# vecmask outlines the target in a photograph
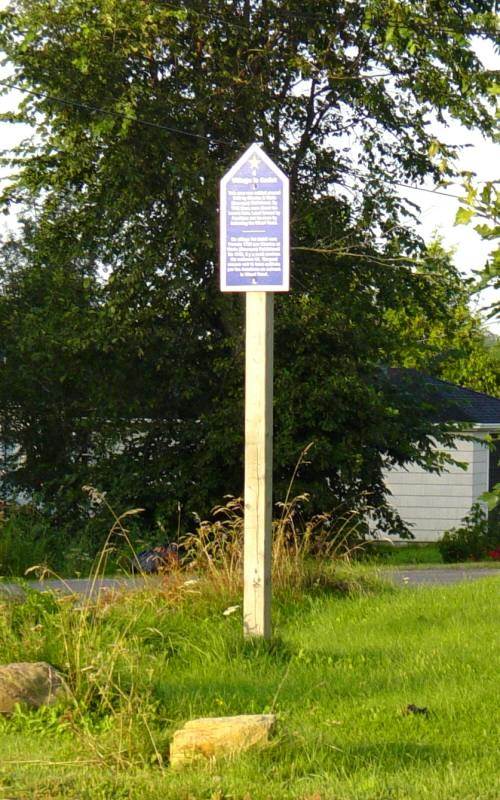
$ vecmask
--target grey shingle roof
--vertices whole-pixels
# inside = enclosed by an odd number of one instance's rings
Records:
[[[500,398],[495,397],[479,392],[433,377],[414,369],[390,368],[387,373],[391,383],[401,391],[412,394],[417,402],[429,403],[435,411],[436,422],[466,422],[478,424],[500,424]]]

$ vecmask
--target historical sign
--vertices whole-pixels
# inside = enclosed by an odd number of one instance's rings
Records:
[[[272,292],[289,290],[289,180],[257,144],[252,144],[221,180],[220,203],[220,247],[221,291],[240,292],[257,291]]]
[[[220,209],[220,243],[221,289],[226,292],[246,292],[245,417],[244,547],[244,571],[243,626],[245,636],[270,638],[271,633],[272,478],[273,384],[273,327],[274,291],[289,291],[289,180],[256,143],[248,149],[221,180]]]

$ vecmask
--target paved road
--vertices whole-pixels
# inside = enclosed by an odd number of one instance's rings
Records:
[[[157,586],[162,579],[157,577],[137,577],[101,578],[93,581],[88,578],[61,580],[30,581],[25,584],[36,591],[54,591],[67,595],[76,594],[88,597],[94,597],[103,592],[111,592],[123,590],[136,591],[149,586]],[[495,567],[489,568],[458,568],[446,569],[405,568],[382,569],[380,573],[383,577],[394,582],[398,585],[412,587],[424,586],[447,585],[465,581],[472,581],[487,577],[496,576],[500,578],[500,569]],[[25,596],[24,588],[19,584],[0,581],[0,595],[21,599]]]
[[[0,582],[0,595],[23,599],[25,593],[23,585],[38,591],[55,591],[64,595],[71,595],[76,594],[88,597],[104,593],[114,592],[123,590],[132,591],[143,589],[149,585],[153,586],[157,585],[161,578],[135,576],[137,577],[100,578],[93,580],[86,578],[61,580],[27,581],[22,585],[8,582]]]

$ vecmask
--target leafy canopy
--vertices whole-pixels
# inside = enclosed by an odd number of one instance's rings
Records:
[[[429,122],[454,118],[491,136],[494,126],[489,97],[492,79],[473,52],[471,37],[494,39],[493,3],[432,0],[425,2],[252,0],[171,2],[140,0],[13,0],[1,16],[0,43],[13,67],[11,82],[25,90],[19,111],[8,118],[33,124],[37,134],[9,157],[16,173],[2,200],[23,208],[25,223],[17,242],[7,242],[3,248],[2,344],[5,360],[0,389],[6,431],[27,458],[11,478],[39,491],[70,515],[82,507],[79,486],[94,482],[120,500],[145,506],[151,516],[171,518],[179,508],[204,510],[227,492],[241,492],[243,350],[241,298],[218,291],[216,233],[218,179],[248,144],[258,140],[291,178],[292,292],[276,301],[276,492],[282,496],[301,450],[314,440],[309,463],[301,468],[298,488],[313,489],[318,506],[373,504],[392,530],[397,523],[385,507],[382,467],[412,458],[430,468],[438,466],[429,432],[446,444],[452,434],[430,426],[428,414],[394,392],[379,365],[402,362],[402,336],[416,336],[405,320],[419,313],[427,326],[446,313],[450,295],[462,292],[452,268],[419,240],[414,231],[416,208],[401,197],[399,185],[453,177],[456,148],[438,141]]]

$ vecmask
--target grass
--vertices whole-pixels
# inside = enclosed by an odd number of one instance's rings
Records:
[[[500,763],[495,725],[499,675],[498,584],[494,578],[475,583],[422,590],[399,590],[379,584],[368,568],[346,567],[301,591],[282,588],[274,604],[274,640],[270,645],[242,641],[240,611],[225,617],[222,611],[241,602],[236,587],[224,582],[218,589],[213,581],[183,584],[183,578],[155,593],[133,594],[87,606],[32,593],[24,605],[4,604],[0,625],[0,661],[48,660],[67,674],[76,701],[69,708],[17,713],[0,721],[0,798],[44,800],[152,800],[162,796],[171,800],[424,800],[498,800]],[[268,750],[175,773],[168,768],[168,744],[173,731],[187,719],[199,716],[271,711],[279,715],[278,735]],[[429,708],[429,716],[403,715],[402,710],[410,703]]]
[[[366,543],[363,558],[364,562],[380,566],[396,567],[462,569],[491,567],[489,568],[500,568],[500,562],[487,558],[483,560],[451,563],[444,563],[437,544],[433,543],[423,544],[411,544],[400,546],[382,543],[371,544]]]
[[[365,546],[365,558],[371,563],[381,564],[389,566],[394,566],[423,565],[427,566],[434,565],[443,565],[442,556],[436,543],[420,544],[407,544],[399,546],[382,542],[377,542],[372,544],[368,543]]]

